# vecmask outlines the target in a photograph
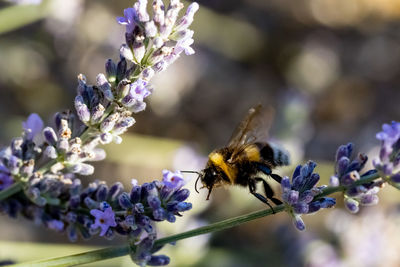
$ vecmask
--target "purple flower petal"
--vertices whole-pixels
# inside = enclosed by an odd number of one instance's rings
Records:
[[[42,120],[38,114],[34,113],[33,113],[29,115],[28,119],[24,122],[22,124],[23,128],[25,131],[26,137],[28,140],[32,140],[37,134],[41,133],[42,130],[44,126],[44,124]]]
[[[180,171],[174,172],[176,173],[167,170],[163,170],[163,182],[167,187],[171,188],[180,189],[185,183],[185,181]]]
[[[95,229],[97,228],[101,228],[101,231],[100,236],[104,236],[109,228],[109,227],[113,227],[117,226],[117,225],[115,221],[115,215],[111,207],[107,207],[104,212],[100,210],[94,209],[90,210],[91,215],[95,217],[95,223],[91,225],[91,228]]]

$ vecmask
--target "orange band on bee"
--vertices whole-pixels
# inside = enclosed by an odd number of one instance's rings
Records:
[[[260,153],[258,147],[254,145],[247,146],[244,150],[249,161],[255,162],[259,162],[261,160]]]
[[[224,160],[223,155],[219,153],[214,152],[209,155],[209,160],[216,166],[222,169],[223,171],[227,176],[232,184],[235,182],[236,175],[236,171],[227,165]]]

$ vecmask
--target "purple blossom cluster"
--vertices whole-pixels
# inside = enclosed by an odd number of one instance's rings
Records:
[[[374,166],[380,173],[383,178],[390,183],[395,185],[400,183],[400,123],[394,121],[390,124],[384,124],[382,127],[382,132],[377,133],[376,138],[381,141],[381,146],[380,150],[379,157],[373,161]]]
[[[305,230],[305,225],[301,217],[302,214],[309,214],[314,213],[323,208],[328,208],[333,207],[336,203],[335,198],[323,197],[317,197],[326,186],[315,187],[320,178],[319,174],[313,172],[317,164],[311,161],[310,161],[303,166],[298,165],[295,170],[292,177],[292,182],[287,176],[283,177],[281,182],[282,194],[282,199],[286,207],[286,211],[292,216],[294,225],[298,230],[303,231]]]
[[[116,234],[127,236],[131,242],[138,246],[137,253],[132,253],[132,258],[140,265],[145,266],[149,261],[149,265],[162,259],[168,263],[166,256],[153,256],[152,247],[147,244],[148,240],[156,237],[157,233],[154,226],[155,222],[166,221],[173,223],[180,214],[191,209],[193,204],[184,201],[189,197],[190,191],[181,187],[186,183],[180,172],[173,173],[164,169],[162,181],[155,181],[141,185],[134,185],[129,193],[124,190],[123,185],[118,182],[110,187],[104,182],[96,181],[83,188],[79,179],[69,179],[64,176],[47,176],[40,179],[31,187],[28,198],[23,193],[0,203],[0,210],[14,217],[20,214],[37,223],[59,232],[66,232],[71,241],[76,241],[79,234],[83,239],[88,239],[97,234],[111,240]],[[148,245],[141,244],[143,241]]]
[[[185,6],[178,0],[171,0],[167,8],[161,0],[154,0],[152,5],[153,13],[152,18],[147,11],[147,0],[140,0],[131,8],[124,9],[124,17],[119,17],[117,20],[119,24],[126,25],[126,44],[122,45],[120,50],[121,56],[133,64],[141,65],[144,69],[140,76],[145,80],[148,80],[156,73],[164,70],[178,58],[183,51],[187,55],[191,55],[195,53],[191,46],[193,43],[193,36],[194,32],[188,28],[193,21],[193,18],[200,6],[196,3],[190,4],[183,16],[179,18],[179,12]]]
[[[0,152],[0,191],[6,189],[12,185],[17,177],[18,180],[26,180],[30,178],[33,173],[35,166],[35,160],[42,152],[43,148],[37,145],[40,134],[43,128],[43,122],[37,114],[31,114],[25,122],[23,122],[23,126],[24,130],[23,137],[14,138],[9,146],[4,148]]]
[[[330,186],[337,186],[341,185],[347,187],[344,193],[344,202],[347,209],[352,213],[357,213],[359,210],[359,206],[368,206],[377,204],[379,200],[377,194],[383,182],[379,181],[371,182],[360,185],[354,185],[355,182],[360,180],[364,177],[376,171],[372,170],[368,171],[361,175],[360,172],[364,167],[368,159],[366,155],[360,153],[354,160],[352,156],[353,150],[353,145],[351,142],[346,145],[342,145],[337,149],[335,164],[335,175],[331,176],[330,181]]]

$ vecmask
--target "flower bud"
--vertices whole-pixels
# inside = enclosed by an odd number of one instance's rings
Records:
[[[175,31],[177,31],[182,30],[187,28],[192,24],[193,20],[194,14],[198,11],[199,7],[198,3],[194,2],[195,3],[190,4],[187,9],[186,14],[177,22],[177,26],[175,27]]]
[[[300,216],[296,216],[292,219],[294,219],[293,222],[295,227],[300,231],[304,231],[306,228],[305,224],[304,223],[304,222]]]
[[[125,76],[127,68],[127,63],[125,59],[126,58],[122,58],[119,62],[117,66],[117,81],[120,81],[125,78]]]
[[[345,207],[352,213],[357,213],[359,210],[359,202],[352,198],[347,198],[349,197],[345,198],[344,203],[345,203]]]
[[[117,70],[117,66],[116,65],[112,60],[113,59],[108,59],[106,62],[105,66],[106,72],[107,77],[109,81],[113,83],[114,82],[116,81]]]
[[[133,186],[130,193],[130,198],[131,202],[136,203],[138,203],[140,201],[141,197],[141,186]]]
[[[48,144],[52,146],[56,145],[58,139],[56,134],[53,128],[49,127],[47,127],[43,129],[43,135],[45,140]]]
[[[131,49],[128,45],[124,44],[123,44],[120,49],[120,55],[126,59],[132,62],[134,62],[134,55]]]
[[[379,200],[378,196],[375,194],[372,193],[362,194],[360,201],[360,204],[365,206],[369,206],[378,204]]]
[[[153,20],[152,21],[146,22],[145,27],[145,34],[147,38],[150,38],[155,37],[158,31],[156,26]]]
[[[87,106],[84,102],[83,98],[81,95],[77,95],[75,99],[75,106],[78,116],[81,121],[85,123],[89,121],[90,119],[90,112]]]
[[[124,192],[120,195],[119,195],[118,199],[119,205],[120,205],[122,209],[128,210],[132,208],[133,206],[130,200],[130,199],[129,195],[125,192]]]
[[[56,150],[55,147],[51,146],[47,146],[44,152],[44,154],[45,156],[51,159],[56,159],[58,155]]]
[[[147,67],[149,68],[144,69],[142,73],[142,78],[147,81],[148,81],[154,76],[155,72],[151,67]]]
[[[119,182],[118,182],[114,184],[110,189],[108,193],[108,197],[106,198],[111,199],[111,201],[114,201],[118,196],[123,189],[123,185]]]
[[[190,195],[190,191],[187,189],[181,189],[177,191],[172,195],[171,200],[173,201],[177,201],[181,202],[186,200],[189,196]]]
[[[165,9],[164,4],[162,0],[154,0],[153,3],[153,9],[154,19],[153,17],[154,22],[158,24],[158,25],[162,25],[164,24],[165,14]]]
[[[167,219],[168,222],[173,223],[176,221],[176,217],[172,212],[168,212],[167,215],[166,219]]]
[[[91,198],[90,197],[86,197],[84,200],[84,202],[87,208],[92,209],[97,209],[99,206],[98,202],[97,202]]]
[[[106,200],[108,191],[108,189],[107,185],[103,184],[100,184],[98,188],[96,194],[96,199],[97,201],[101,201],[101,202]]]
[[[140,64],[146,52],[146,50],[145,46],[143,42],[144,37],[142,38],[138,38],[133,44],[133,50],[134,58],[137,64]]]
[[[116,91],[118,99],[122,99],[126,97],[128,94],[130,90],[130,83],[127,79],[123,79],[123,80],[119,82],[116,88]]]
[[[77,230],[76,232],[76,227],[72,224],[68,226],[67,230],[67,234],[70,241],[73,242],[77,241],[78,237]]]
[[[94,124],[96,124],[100,122],[102,118],[103,114],[104,116],[105,109],[103,105],[99,103],[99,104],[92,109],[91,119],[91,123]]]
[[[105,98],[110,101],[111,101],[115,98],[114,97],[111,90],[111,86],[106,77],[104,74],[101,73],[97,75],[96,80],[98,87],[103,93]]]
[[[153,210],[157,209],[161,207],[161,203],[160,199],[156,196],[149,196],[147,199],[148,204]]]
[[[156,208],[158,209],[154,209],[152,214],[154,219],[154,220],[158,221],[162,221],[165,220],[167,213],[163,208]]]
[[[112,130],[114,128],[115,124],[119,118],[120,114],[116,112],[110,115],[102,122],[100,126],[100,130],[103,132],[108,132]]]

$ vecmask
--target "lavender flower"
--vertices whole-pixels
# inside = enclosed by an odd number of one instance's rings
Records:
[[[315,187],[320,178],[318,174],[312,172],[316,166],[316,163],[309,161],[305,166],[298,165],[293,174],[291,184],[289,177],[283,177],[281,182],[282,192],[282,198],[286,206],[287,212],[292,216],[295,227],[301,231],[305,230],[305,225],[301,217],[302,214],[307,214],[314,213],[323,208],[328,208],[333,207],[336,203],[335,199],[326,197],[314,198],[323,191],[321,190],[326,186]]]
[[[175,188],[180,189],[185,183],[185,181],[180,171],[174,172],[176,173],[167,170],[163,170],[163,183],[169,188],[173,189]]]
[[[56,129],[49,127],[44,128],[43,132],[43,136],[47,146],[44,152],[47,157],[51,159],[57,159],[57,162],[49,169],[53,174],[57,174],[66,169],[71,172],[83,175],[91,175],[94,171],[94,167],[85,162],[104,160],[105,154],[104,150],[96,147],[100,142],[99,138],[93,139],[85,144],[82,141],[81,137],[72,137],[76,130],[71,128],[74,118],[73,114],[66,112],[56,114],[55,121]]]
[[[349,187],[344,193],[344,200],[346,208],[352,213],[358,213],[360,205],[365,206],[374,205],[378,203],[379,199],[377,194],[382,183],[381,181],[367,183],[362,185],[353,186],[354,182],[358,181],[364,176],[371,174],[372,170],[360,175],[360,173],[369,158],[363,154],[359,154],[357,158],[352,159],[353,146],[352,142],[339,147],[336,154],[335,173],[330,179],[330,186],[336,186],[343,185]]]
[[[90,212],[91,215],[95,217],[95,223],[91,225],[91,229],[101,228],[101,231],[100,236],[104,236],[109,228],[110,227],[114,227],[117,225],[115,221],[115,215],[110,206],[103,211],[96,209],[92,209]]]
[[[161,71],[174,62],[180,55],[183,51],[188,55],[194,54],[194,50],[190,47],[193,43],[193,32],[187,28],[193,23],[193,18],[199,7],[198,3],[193,3],[189,6],[185,15],[178,20],[179,11],[183,8],[183,4],[179,0],[171,2],[166,10],[161,0],[153,1],[153,16],[151,19],[146,10],[147,0],[141,0],[132,7],[124,10],[124,17],[117,18],[118,23],[126,26],[126,43],[121,48],[121,55],[133,63],[143,65],[148,67],[146,73],[143,73],[144,80],[148,77],[149,69],[153,67],[154,71]]]
[[[381,141],[381,147],[379,157],[373,161],[374,166],[381,174],[383,178],[393,184],[397,184],[400,183],[400,123],[393,121],[390,125],[385,123],[382,127],[383,131],[378,133],[376,136],[377,139]]]

